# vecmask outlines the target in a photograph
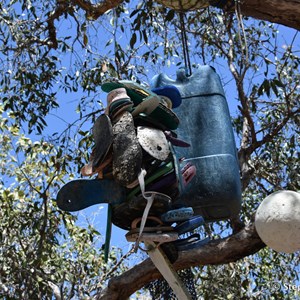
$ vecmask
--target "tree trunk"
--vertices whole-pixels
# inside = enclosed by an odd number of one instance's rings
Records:
[[[300,0],[240,0],[240,7],[242,15],[252,17],[257,19],[264,20],[284,25],[295,29],[300,30]]]
[[[200,248],[187,251],[180,252],[178,260],[174,264],[174,268],[177,270],[188,268],[192,266],[207,265],[224,264],[236,261],[244,257],[255,253],[264,247],[265,245],[258,236],[253,223],[245,227],[239,232],[226,238],[209,242],[208,244]],[[110,279],[107,288],[102,291],[96,298],[98,300],[122,300],[127,298],[132,294],[153,280],[161,278],[161,275],[149,258],[120,275],[120,276]]]

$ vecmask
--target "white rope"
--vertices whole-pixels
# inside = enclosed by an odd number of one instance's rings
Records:
[[[149,212],[154,200],[154,195],[148,196],[145,195],[145,183],[144,178],[146,174],[146,170],[142,169],[138,176],[138,179],[141,191],[143,196],[147,201],[146,207],[145,207],[142,218],[138,237],[135,244],[135,252],[136,252],[139,246],[139,242],[145,226],[148,216]]]

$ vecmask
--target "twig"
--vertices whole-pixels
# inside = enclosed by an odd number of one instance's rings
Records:
[[[121,257],[119,261],[115,264],[113,268],[111,268],[109,272],[103,275],[100,280],[101,284],[103,282],[115,272],[124,260],[128,258],[130,255],[134,253],[134,245],[132,245],[132,248],[125,254]]]

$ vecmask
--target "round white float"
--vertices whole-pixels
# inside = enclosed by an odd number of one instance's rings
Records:
[[[273,193],[264,199],[258,208],[255,217],[255,225],[258,235],[267,246],[278,252],[291,253],[300,250],[300,193],[293,191],[285,190],[287,191],[280,191]]]

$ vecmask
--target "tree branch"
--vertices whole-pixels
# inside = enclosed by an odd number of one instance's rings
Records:
[[[263,0],[265,1],[257,0],[243,0],[238,2],[241,9],[241,13],[245,16],[247,16],[262,20],[264,20],[284,25],[295,29],[300,30],[300,23],[299,19],[300,11],[300,0]],[[231,8],[231,11],[235,10]]]
[[[240,1],[240,5],[241,11],[243,15],[284,25],[293,28],[300,30],[300,23],[299,19],[300,11],[300,0],[267,0],[263,1],[259,0],[244,0]],[[90,0],[73,0],[73,3],[77,5],[82,9],[85,10],[89,19],[95,20],[105,13],[107,11],[116,7],[124,1],[122,0],[112,0],[114,1],[105,0],[97,4],[93,4]]]
[[[47,20],[47,27],[49,35],[49,42],[50,40],[49,47],[52,48],[57,49],[58,47],[58,43],[56,37],[56,28],[54,22],[60,18],[64,13],[66,13],[69,8],[70,8],[67,2],[65,1],[57,0],[57,5],[54,11],[50,13],[49,12],[49,16]]]
[[[226,238],[209,242],[208,244],[200,248],[187,251],[180,252],[178,260],[173,265],[176,270],[184,269],[195,266],[206,265],[227,264],[225,263],[233,262],[255,253],[266,246],[265,245],[258,236],[253,223],[251,223],[242,229],[241,231]],[[157,270],[149,258],[142,262],[131,269],[125,272],[121,275],[110,280],[106,289],[105,289],[95,298],[98,300],[117,300],[125,299],[138,290],[153,280],[158,279],[162,277],[158,270]]]
[[[111,1],[109,0],[105,0],[97,4],[92,4],[91,1],[85,0],[73,0],[73,3],[78,6],[82,9],[86,11],[87,18],[91,20],[95,20],[97,19],[106,12],[111,9],[115,8],[123,2],[125,0],[115,0]]]
[[[281,121],[281,122],[277,124],[271,132],[267,134],[259,141],[257,141],[253,143],[248,147],[247,151],[251,153],[263,145],[273,140],[273,139],[284,127],[293,116],[299,115],[300,111],[300,109],[295,109],[297,110],[287,113],[287,114]]]

